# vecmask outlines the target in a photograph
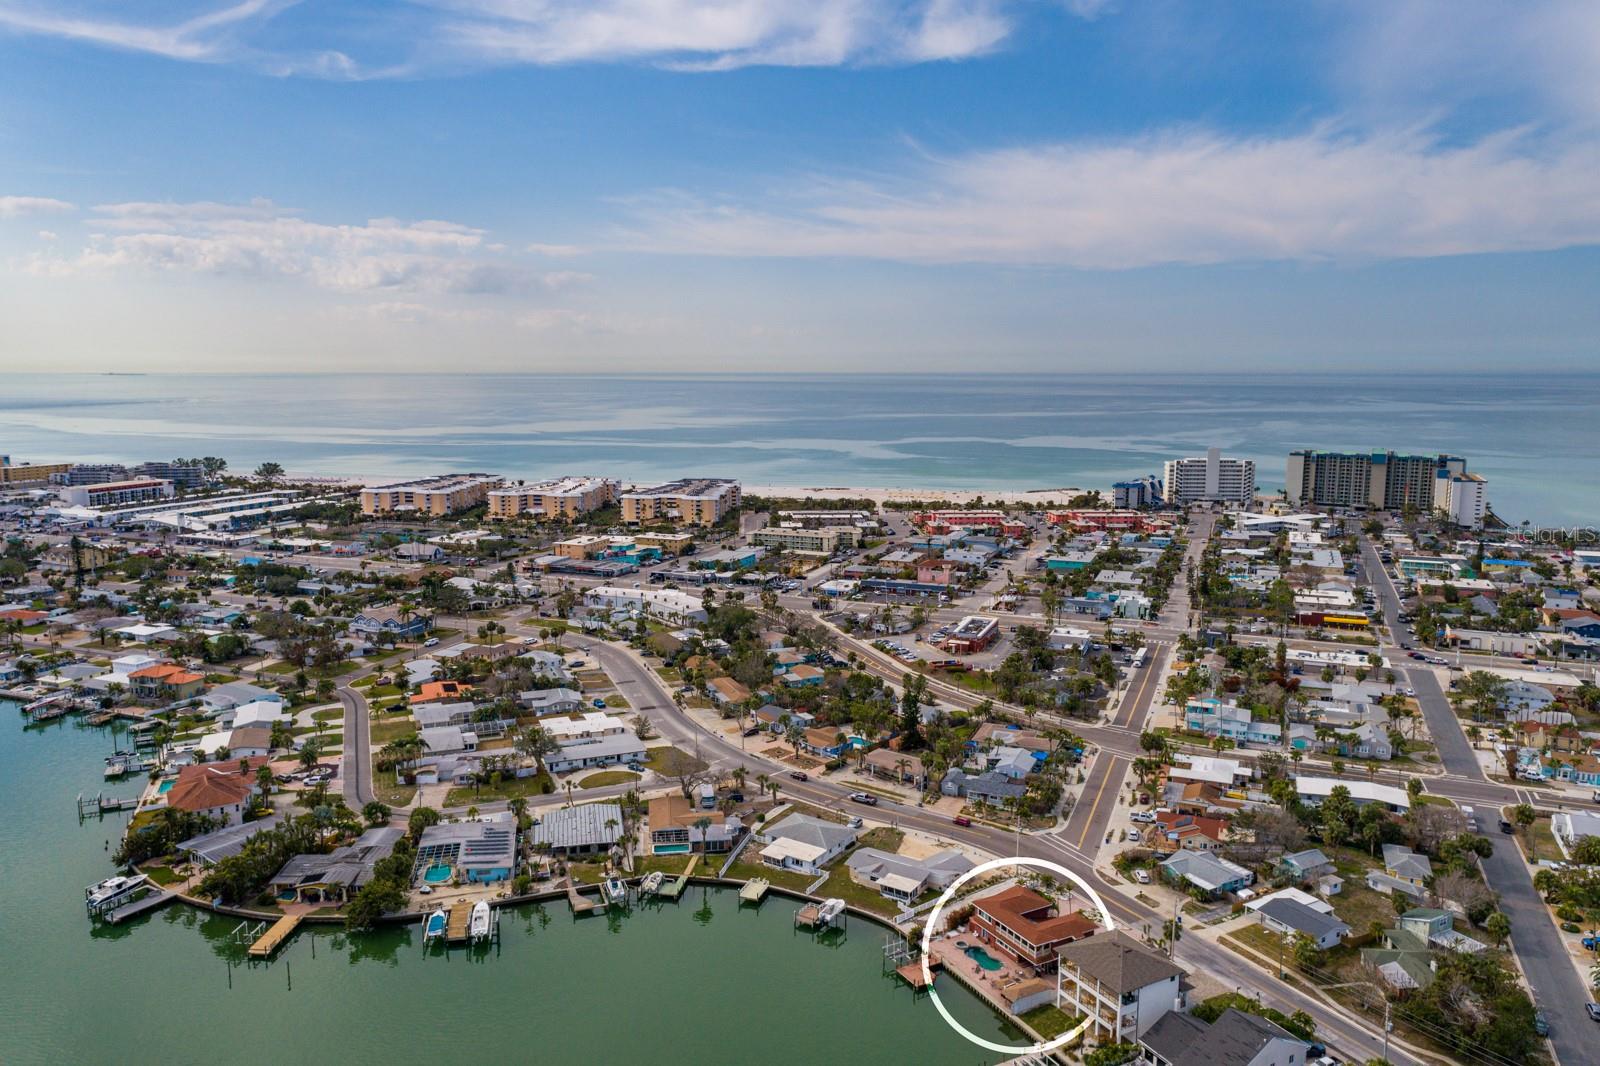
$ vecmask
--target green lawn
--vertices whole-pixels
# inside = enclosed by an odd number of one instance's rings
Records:
[[[154,864],[140,868],[158,885],[165,886],[176,883],[182,879],[169,866]]]
[[[852,905],[868,911],[890,917],[898,914],[900,909],[897,903],[886,898],[874,886],[857,884],[854,880],[842,858],[831,870],[828,878],[815,894],[825,898],[840,898]]]
[[[904,839],[904,834],[901,830],[889,827],[877,827],[863,833],[858,840],[858,846],[874,848],[891,853],[896,853]]]
[[[692,773],[699,773],[708,768],[708,764],[689,753],[670,746],[658,746],[648,749],[644,765],[649,769],[666,774],[673,773],[673,768],[668,765],[668,760],[676,758],[680,759],[680,765]],[[675,756],[666,754],[670,752],[676,753]]]
[[[417,791],[416,786],[402,782],[394,771],[377,770],[374,774],[374,792],[378,800],[393,808],[405,806],[414,801]]]
[[[602,771],[590,775],[579,781],[578,787],[583,789],[600,787],[631,782],[640,780],[641,775],[628,771]]]
[[[381,747],[398,738],[417,731],[416,721],[408,716],[396,716],[370,722],[369,730],[371,742],[375,747]]]
[[[798,891],[804,891],[816,878],[795,871],[777,870],[758,862],[750,862],[742,858],[728,870],[726,876],[731,879],[745,881],[762,877],[774,885]],[[715,874],[719,869],[724,858],[713,856],[710,862],[702,861],[702,865],[709,874]],[[754,842],[746,848],[758,846]]]
[[[1078,1017],[1069,1015],[1056,1006],[1046,1004],[1035,1008],[1021,1015],[1020,1019],[1036,1032],[1046,1041],[1052,1040],[1073,1028],[1079,1021]]]
[[[542,772],[536,776],[504,779],[499,786],[488,785],[453,788],[446,795],[445,806],[450,807],[476,805],[491,801],[533,797],[553,792],[553,783],[547,772]]]

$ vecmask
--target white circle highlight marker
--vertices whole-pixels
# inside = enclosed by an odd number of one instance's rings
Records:
[[[1078,1025],[1055,1039],[1021,1047],[997,1043],[974,1034],[959,1023],[949,1012],[940,999],[934,986],[929,961],[932,933],[944,908],[952,901],[957,891],[966,883],[993,870],[1019,866],[1044,870],[1080,887],[1099,910],[1103,928],[1108,931],[1116,930],[1109,909],[1094,888],[1080,875],[1051,861],[1030,857],[998,858],[981,864],[956,879],[939,898],[925,922],[921,942],[921,970],[923,979],[938,1012],[955,1031],[969,1041],[988,1050],[1012,1055],[1048,1053],[1075,1039],[1086,1030],[1093,1017],[1087,1017]]]

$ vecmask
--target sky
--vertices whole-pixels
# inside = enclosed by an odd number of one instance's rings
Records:
[[[0,363],[13,370],[800,371],[1164,371],[1596,369],[1600,360],[1600,5],[1590,0],[516,0],[0,0]]]

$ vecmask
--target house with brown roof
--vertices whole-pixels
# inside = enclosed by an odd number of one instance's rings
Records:
[[[841,732],[838,728],[828,726],[807,728],[803,732],[800,746],[803,750],[823,758],[834,759],[842,755],[848,749],[848,742],[840,739]]]
[[[134,671],[128,675],[133,694],[138,699],[175,701],[192,698],[199,695],[205,686],[204,675],[187,670],[175,663],[168,662],[150,666]]]
[[[724,704],[739,703],[749,699],[752,694],[747,687],[731,677],[724,676],[712,678],[707,682],[713,700]]]
[[[1155,850],[1165,852],[1181,850],[1216,851],[1221,849],[1228,830],[1228,822],[1224,819],[1179,812],[1161,812],[1154,815],[1155,823],[1150,830],[1150,843]]]
[[[647,816],[652,853],[680,853],[686,844],[694,852],[724,853],[729,851],[743,833],[743,825],[738,817],[700,808],[678,792],[650,799]]]
[[[920,789],[926,787],[927,773],[921,760],[917,755],[881,748],[868,752],[864,759],[864,764],[874,776],[887,777]]]
[[[1081,913],[1057,914],[1055,903],[1038,892],[1020,885],[1015,885],[974,901],[974,912],[968,923],[968,931],[986,945],[993,947],[1020,963],[1041,970],[1053,967],[1060,948],[1067,944],[1092,936],[1100,926]]]
[[[165,798],[168,807],[192,813],[202,814],[217,820],[220,825],[231,825],[242,821],[244,812],[251,806],[251,799],[257,791],[255,772],[268,761],[264,758],[245,758],[216,763],[190,765],[183,768]]]

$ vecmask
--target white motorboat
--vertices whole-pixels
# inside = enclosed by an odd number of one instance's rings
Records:
[[[493,930],[493,916],[491,907],[487,901],[479,900],[472,908],[469,924],[469,937],[474,942],[479,942],[488,938]]]

